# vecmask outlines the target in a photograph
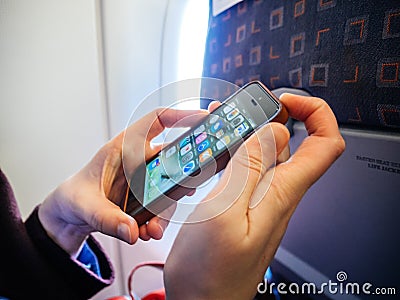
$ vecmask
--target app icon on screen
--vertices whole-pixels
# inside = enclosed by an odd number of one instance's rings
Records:
[[[215,133],[224,126],[224,123],[222,119],[219,120],[211,126],[211,132],[214,133]]]
[[[216,133],[216,138],[220,139],[224,134],[224,130],[222,129],[217,132]]]
[[[168,158],[176,152],[176,147],[174,146],[170,148],[166,151],[165,157]]]
[[[211,116],[209,120],[209,124],[214,124],[220,117],[217,115],[211,115]]]
[[[153,170],[155,168],[160,165],[160,159],[158,156],[156,159],[151,162],[149,166],[149,170]]]
[[[236,107],[234,110],[229,113],[228,113],[226,117],[228,121],[232,120],[234,118],[238,115],[239,115],[239,111]]]
[[[238,116],[234,119],[233,119],[231,123],[233,127],[235,127],[242,123],[244,121],[244,117],[241,115]]]
[[[206,132],[202,132],[199,136],[197,136],[195,140],[196,144],[199,144],[200,143],[207,138],[207,134]]]
[[[209,140],[207,140],[203,141],[199,146],[198,144],[197,150],[198,152],[202,152],[207,148],[211,145],[210,144]]]
[[[180,141],[179,145],[180,147],[181,148],[185,147],[189,142],[190,144],[190,136],[186,137]]]
[[[195,168],[195,164],[194,160],[192,160],[183,167],[183,172],[187,174],[188,173],[189,173]]]
[[[244,122],[241,124],[236,128],[235,128],[234,132],[236,136],[240,136],[249,129],[249,125],[245,122]]]
[[[180,154],[182,156],[183,156],[192,149],[192,146],[190,142],[189,144],[188,144],[182,148],[181,147]]]
[[[217,150],[220,150],[227,146],[230,142],[231,141],[229,136],[224,136],[223,138],[216,143],[216,146]]]
[[[227,114],[235,107],[231,104],[229,104],[225,106],[223,110],[224,113]]]
[[[204,162],[211,157],[212,157],[212,152],[211,148],[207,148],[204,152],[199,155],[199,160],[202,164]]]
[[[192,161],[194,154],[193,156],[193,152],[190,151],[181,158],[181,164],[183,165],[187,164],[191,159]]]
[[[201,133],[205,131],[205,127],[206,126],[202,125],[200,126],[194,130],[194,136],[197,136]]]

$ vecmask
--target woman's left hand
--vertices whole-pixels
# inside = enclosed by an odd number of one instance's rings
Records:
[[[168,221],[155,217],[139,228],[135,220],[120,209],[119,205],[125,196],[127,189],[127,180],[124,172],[131,174],[144,160],[149,158],[161,149],[161,145],[155,146],[151,144],[152,139],[158,135],[167,127],[183,127],[189,126],[208,112],[201,110],[186,110],[164,109],[160,108],[151,112],[130,126],[102,147],[85,167],[64,182],[53,191],[39,207],[39,219],[51,238],[71,255],[77,255],[83,242],[90,233],[96,231],[118,238],[130,244],[135,243],[139,237],[145,240],[152,238],[160,240],[167,225]],[[126,147],[124,151],[124,165],[122,158],[122,147]]]

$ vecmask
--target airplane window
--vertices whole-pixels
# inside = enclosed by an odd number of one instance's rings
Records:
[[[202,73],[204,51],[208,24],[209,1],[188,0],[186,6],[180,32],[180,42],[178,50],[179,57],[178,66],[178,80],[201,77]]]

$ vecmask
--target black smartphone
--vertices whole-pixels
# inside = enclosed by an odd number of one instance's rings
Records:
[[[270,121],[280,118],[280,122],[286,122],[287,116],[283,113],[284,109],[276,97],[259,81],[252,81],[241,88],[228,98],[221,105],[202,120],[172,142],[151,159],[137,169],[130,180],[130,186],[124,202],[120,206],[124,211],[134,217],[139,225],[146,223],[150,218],[159,213],[219,172],[225,168],[230,158],[241,144],[245,140],[260,127]]]

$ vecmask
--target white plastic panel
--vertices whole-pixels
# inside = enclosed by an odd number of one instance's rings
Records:
[[[275,258],[281,264],[287,269],[284,275],[290,280],[315,283],[317,286],[329,279],[335,281],[338,272],[345,272],[348,276],[346,283],[372,283],[371,292],[377,287],[398,287],[400,262],[398,255],[400,248],[398,241],[398,233],[400,212],[400,135],[396,133],[345,128],[341,128],[341,132],[346,142],[346,150],[335,163],[306,193],[293,216]],[[308,134],[302,124],[294,123],[294,135],[290,140],[291,151],[295,150]],[[325,294],[330,299],[371,299],[362,292],[358,295],[346,295],[329,293],[326,288]],[[318,295],[311,298],[320,299]],[[274,269],[279,271],[279,265]]]
[[[168,1],[138,1],[102,1],[102,16],[106,82],[111,135],[115,135],[124,129],[128,122],[132,112],[145,96],[160,86],[163,32],[165,15]],[[160,105],[160,103],[151,103],[148,107],[153,108]]]
[[[27,215],[37,203],[42,201],[51,189],[83,166],[106,140],[105,108],[104,101],[101,97],[101,85],[99,78],[95,9],[95,1],[53,1],[49,0],[27,1],[11,0],[0,2],[0,97],[1,101],[0,118],[0,165],[13,184],[23,216]]]

